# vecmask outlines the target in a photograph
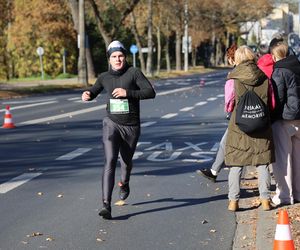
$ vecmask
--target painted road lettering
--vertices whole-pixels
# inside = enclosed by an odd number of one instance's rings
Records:
[[[171,141],[167,141],[148,147],[144,148],[143,151],[139,151],[141,147],[153,144],[150,142],[141,142],[137,145],[137,149],[138,149],[135,153],[133,158],[134,160],[142,158],[144,154],[148,151],[154,151],[146,158],[148,161],[159,162],[163,162],[172,161],[178,159],[181,154],[185,151],[189,151],[194,150],[190,154],[191,158],[185,158],[181,160],[184,162],[200,162],[198,163],[208,162],[212,161],[215,157],[211,156],[216,154],[216,149],[217,143],[214,143],[212,147],[208,150],[209,149],[203,149],[200,147],[206,146],[210,143],[206,142],[196,143],[188,142],[184,142],[185,146],[176,149]]]

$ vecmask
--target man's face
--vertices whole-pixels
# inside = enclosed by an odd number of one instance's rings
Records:
[[[125,64],[125,56],[122,52],[118,51],[116,51],[112,53],[109,58],[109,62],[113,70],[119,70],[123,68]]]

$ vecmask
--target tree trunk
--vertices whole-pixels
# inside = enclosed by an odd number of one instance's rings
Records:
[[[181,70],[181,34],[179,30],[177,28],[176,33],[176,70]]]
[[[88,35],[86,35],[86,53],[87,67],[88,75],[88,79],[94,79],[95,77],[95,73],[94,66],[93,62],[90,48],[89,43]]]
[[[160,72],[161,62],[161,38],[160,29],[161,28],[157,27],[157,74],[161,73]]]
[[[90,3],[95,16],[96,22],[100,33],[105,43],[106,47],[108,47],[108,46],[112,40],[112,38],[110,34],[106,30],[104,26],[104,24],[102,20],[97,6],[94,0],[89,0],[89,4]]]
[[[152,0],[148,0],[148,49],[147,64],[146,73],[148,76],[152,76],[153,74],[152,61],[153,53],[153,49],[152,32],[152,24],[153,8]]]
[[[169,40],[170,42],[169,37],[169,17],[167,20],[167,25],[166,23],[167,27],[166,26],[167,30],[166,41],[165,53],[166,63],[167,71],[168,73],[171,72],[170,54],[169,53]]]
[[[74,29],[76,30],[77,34],[79,34],[79,13],[78,0],[69,0],[69,6],[71,10],[71,13],[74,25]],[[90,78],[94,78],[95,76],[95,72],[91,53],[88,38],[86,41],[86,56],[88,73],[88,77]]]
[[[197,48],[193,47],[192,48],[192,66],[195,67],[196,67],[196,56]]]
[[[166,64],[168,74],[170,71],[171,73],[171,65],[170,61],[169,46],[169,37],[166,37],[166,45],[165,50]]]
[[[85,45],[85,21],[84,4],[84,0],[79,0],[79,28],[80,42],[79,51],[78,70],[78,82],[79,84],[83,84],[86,86],[88,86],[88,80],[86,60]]]
[[[132,11],[131,15],[132,27],[132,31],[136,41],[137,45],[139,49],[138,54],[139,52],[139,58],[142,72],[145,73],[146,71],[145,62],[143,54],[141,48],[142,50],[142,45],[140,36],[137,29],[136,23],[136,19],[134,14]]]

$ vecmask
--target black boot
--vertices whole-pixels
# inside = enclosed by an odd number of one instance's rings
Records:
[[[108,203],[104,202],[103,204],[103,208],[100,210],[99,215],[100,216],[104,217],[102,218],[104,219],[108,219],[106,220],[112,219],[111,212],[111,208],[110,203]]]
[[[212,174],[211,169],[202,169],[195,171],[200,175],[201,175],[206,178],[212,181],[212,182],[216,182],[216,180],[217,176]]]
[[[118,184],[120,188],[119,195],[120,199],[123,200],[127,199],[128,195],[129,197],[130,190],[129,183],[125,183],[119,182]]]

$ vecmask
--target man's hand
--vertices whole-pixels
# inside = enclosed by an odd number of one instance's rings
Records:
[[[115,98],[126,97],[127,95],[126,90],[122,88],[115,88],[112,93],[112,96]]]
[[[82,101],[88,101],[92,98],[91,97],[90,95],[91,95],[90,91],[84,91],[82,94]]]

